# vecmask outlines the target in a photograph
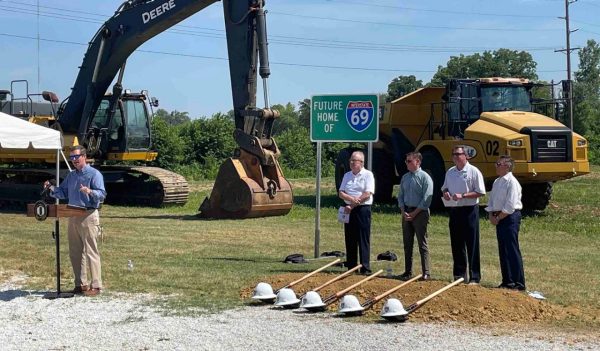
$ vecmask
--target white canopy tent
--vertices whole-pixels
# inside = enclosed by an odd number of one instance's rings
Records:
[[[62,138],[59,131],[34,124],[13,116],[0,112],[0,148],[19,149],[25,149],[29,148],[40,149],[47,149],[58,150],[62,149]]]
[[[0,149],[33,149],[56,150],[56,184],[59,185],[60,163],[60,156],[62,153],[62,137],[60,132],[46,127],[40,126],[10,115],[0,112]],[[56,249],[57,271],[57,293],[48,295],[47,298],[68,297],[70,296],[60,292],[60,254],[59,245],[60,235],[59,230],[60,228],[58,215],[55,219],[55,237]],[[59,200],[56,200],[57,205]]]

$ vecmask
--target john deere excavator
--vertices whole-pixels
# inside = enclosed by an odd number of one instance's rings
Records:
[[[106,165],[120,161],[153,161],[157,155],[151,148],[150,121],[146,104],[147,94],[132,94],[121,87],[127,59],[141,44],[215,2],[215,0],[131,0],[123,3],[111,18],[103,24],[90,43],[70,96],[57,107],[55,118],[45,118],[43,113],[36,113],[34,103],[30,103],[31,111],[10,109],[13,115],[20,116],[62,131],[65,147],[80,144],[88,148],[88,158],[104,174],[109,199],[119,199],[140,204],[152,204],[179,203],[187,201],[188,185],[182,176],[159,168],[139,166]],[[280,113],[269,108],[267,79],[270,74],[268,59],[264,0],[223,0],[235,121],[234,138],[239,146],[234,155],[221,166],[211,196],[205,200],[200,209],[202,216],[218,218],[243,218],[287,214],[292,206],[292,191],[277,162],[280,152],[271,134],[273,123]],[[15,200],[5,195],[6,190],[14,197],[17,188],[40,190],[41,178],[48,179],[44,170],[30,168],[22,169],[0,168],[0,200]],[[23,155],[10,150],[2,150],[0,154],[0,163],[31,162],[55,162],[53,154],[29,150]],[[265,108],[256,108],[257,70],[263,80]],[[54,93],[44,92],[42,96],[53,106],[58,100]],[[110,94],[105,94],[117,74],[119,74]],[[11,95],[11,91],[0,91],[0,97]],[[32,100],[27,94],[26,102]]]

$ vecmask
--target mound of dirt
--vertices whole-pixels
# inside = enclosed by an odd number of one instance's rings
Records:
[[[575,308],[570,308],[554,305],[547,301],[536,300],[523,292],[479,286],[459,284],[428,301],[420,308],[410,314],[410,320],[423,321],[453,321],[477,325],[496,324],[529,324],[533,322],[550,323],[575,318],[580,319],[583,312]],[[387,299],[393,297],[399,299],[405,308],[447,285],[450,281],[433,280],[429,281],[416,281],[411,283],[379,301],[363,315],[377,317]],[[361,303],[382,293],[402,283],[398,279],[376,278],[361,285],[350,292],[358,298]],[[318,274],[292,287],[299,297],[306,292],[326,282],[335,276],[334,274]],[[341,290],[364,278],[364,276],[353,275],[342,280],[335,282],[319,291],[320,296],[324,298]],[[265,280],[275,289],[282,287],[303,276],[303,272],[271,276]],[[242,289],[241,294],[242,299],[250,299],[255,286]],[[328,306],[328,311],[337,312],[339,301]]]

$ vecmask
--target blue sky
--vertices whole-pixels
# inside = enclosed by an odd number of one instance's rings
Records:
[[[271,77],[269,81],[270,103],[295,103],[316,94],[377,93],[385,92],[390,81],[396,76],[413,74],[425,82],[429,81],[439,65],[445,65],[451,56],[504,48],[529,51],[537,62],[538,75],[545,80],[566,79],[566,56],[553,50],[566,48],[565,21],[557,18],[565,13],[564,0],[510,0],[494,1],[472,0],[457,1],[419,0],[396,1],[390,0],[271,0],[267,2]],[[122,1],[38,0],[0,0],[0,48],[2,55],[0,89],[9,89],[11,80],[28,79],[30,93],[49,89],[65,99],[74,81],[88,43],[103,22],[114,13]],[[134,91],[146,89],[160,100],[161,108],[188,112],[194,118],[230,110],[232,105],[221,1],[217,2],[178,25],[145,43],[128,60],[123,86]],[[570,5],[571,29],[580,29],[571,36],[571,47],[583,47],[588,39],[600,40],[600,0],[580,0]],[[578,59],[576,51],[572,55],[572,69],[577,71]],[[262,91],[258,90],[258,106],[264,106]]]

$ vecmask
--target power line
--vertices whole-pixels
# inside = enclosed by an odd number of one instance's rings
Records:
[[[330,40],[325,39],[302,37],[271,35],[271,43],[275,43],[283,45],[325,48],[350,50],[401,52],[413,51],[416,52],[439,53],[470,53],[482,51],[498,49],[497,47],[448,47],[403,45],[382,43]],[[188,28],[199,28],[210,31],[211,33],[179,29],[177,27],[167,30],[166,33],[171,33],[194,36],[218,39],[225,38],[224,30],[190,26],[185,26]],[[58,14],[45,14],[46,17],[76,21],[80,20],[76,17]],[[514,50],[539,51],[550,51],[555,47],[524,47],[522,48],[514,48]],[[11,12],[30,14],[36,14],[32,11],[9,7],[10,10],[0,8],[0,10]],[[88,18],[85,18],[80,21],[87,23],[104,23],[104,22]],[[281,38],[293,40],[293,41],[279,40],[275,38]],[[223,34],[213,33],[214,32],[223,32]]]
[[[374,7],[399,9],[408,11],[436,13],[474,16],[472,15],[483,16],[500,17],[523,18],[537,18],[554,19],[554,16],[536,15],[510,14],[489,13],[481,12],[472,12],[448,10],[430,9],[391,5],[368,3],[356,1],[326,0],[329,2],[343,3],[355,5]],[[45,6],[40,6],[40,8],[56,9],[69,12],[85,14],[103,17],[103,18],[107,17],[106,15],[84,11],[74,10],[62,8]],[[29,6],[36,6],[32,4],[16,1],[4,0],[0,0],[2,2],[11,3]]]
[[[435,70],[425,70],[403,69],[388,68],[366,67],[339,66],[329,65],[319,65],[299,63],[283,62],[271,61],[270,63],[274,65],[289,66],[315,68],[322,68],[343,70],[362,71],[396,72],[430,73],[435,73]],[[228,61],[228,58],[211,56],[177,53],[173,52],[149,50],[143,50],[139,49],[135,51],[138,52],[174,56],[206,59],[224,61]],[[87,43],[83,43],[43,38],[40,38],[39,41],[85,46],[89,45]],[[37,40],[36,37],[4,33],[0,33],[0,36],[4,36],[18,38],[22,39]],[[564,72],[564,70],[544,70],[537,72],[544,73]]]
[[[93,13],[84,11],[74,10],[56,7],[42,6],[38,6],[41,8],[49,9],[54,10],[58,10],[70,12],[83,14],[97,16],[104,18],[111,17],[106,15],[102,14]],[[33,6],[37,6],[33,4],[16,1],[4,0],[0,0],[0,2],[18,4],[18,5]]]
[[[274,44],[304,47],[340,49],[348,50],[371,51],[396,52],[413,52],[436,53],[470,53],[491,50],[497,50],[498,47],[490,48],[492,47],[444,47],[422,46],[398,45],[393,44],[377,43],[338,41],[325,41],[330,44],[316,42],[300,42],[308,39],[296,38],[299,42],[293,42],[275,39],[270,39],[268,43]],[[176,34],[223,39],[226,35],[212,34],[199,34],[196,32],[184,31],[175,29],[169,31]],[[516,48],[513,50],[540,51],[553,51],[555,47],[530,47],[526,48]]]
[[[600,5],[599,4],[588,1],[581,1],[582,4],[588,5],[596,7],[600,7]]]
[[[77,18],[59,13],[47,11],[45,17],[67,20],[79,21],[87,23],[104,23],[104,19],[111,17],[109,15],[65,8],[45,6],[16,1],[4,0],[0,0],[0,2],[9,3],[25,6],[37,7],[37,11],[8,6],[4,6],[13,12],[40,16],[39,8],[52,10],[56,10],[100,17],[102,20],[93,18],[79,17]],[[543,18],[555,18],[551,16],[489,13],[477,12],[469,12],[446,10],[439,10],[389,5],[368,3],[353,1],[327,0],[333,2],[353,4],[356,5],[398,9],[412,11],[453,14],[504,17]],[[392,25],[408,27],[439,29],[474,30],[534,31],[554,31],[554,29],[546,29],[542,30],[526,29],[486,28],[478,28],[431,26],[405,25],[390,23],[372,22],[356,21],[344,19],[331,19],[331,20],[359,22],[357,23]],[[473,47],[458,47],[456,51],[469,52],[475,52],[485,50],[491,50],[495,48]],[[224,29],[219,29],[179,24],[176,27],[197,29],[220,32],[224,32]],[[272,35],[271,37],[278,37],[291,39],[338,42],[335,40],[326,40],[314,38],[303,38]],[[445,47],[423,46],[430,50],[422,50],[425,52],[452,52],[440,50]],[[546,50],[551,50],[551,47],[543,47],[541,48],[515,48],[515,50],[539,51]],[[572,20],[572,22],[580,23],[591,26],[600,26],[592,23]],[[587,1],[581,3],[585,4],[600,7],[600,5]],[[302,46],[307,46],[304,44],[296,44],[279,42],[283,44]],[[294,14],[280,13],[281,14],[291,16],[303,16]],[[328,18],[304,16],[307,17],[321,19],[330,19]],[[370,45],[389,45],[387,44],[381,44],[367,43]],[[581,30],[585,32],[593,34],[599,34],[594,32]],[[563,1],[561,0],[545,0],[548,1]],[[352,42],[356,44],[368,44],[366,43],[360,43]],[[0,10],[11,12],[6,10],[0,8]],[[269,11],[273,14],[278,12]],[[219,37],[212,36],[214,39]],[[176,30],[175,28],[169,31]],[[212,37],[206,34],[207,37]],[[440,49],[436,51],[433,49]]]
[[[58,14],[54,15],[47,15],[49,14],[41,15],[40,13],[40,16],[45,17],[55,18],[65,20],[75,21],[79,22],[94,23],[94,24],[105,23],[102,21],[94,20],[90,20],[79,18],[75,18],[71,16]],[[11,10],[7,10],[4,8],[0,8],[0,11],[19,13],[26,14],[35,15],[37,14],[33,11],[25,9],[15,8],[11,8]]]
[[[554,16],[533,15],[513,14],[484,13],[480,12],[470,12],[447,10],[442,10],[428,9],[399,6],[381,4],[367,3],[355,1],[326,0],[330,2],[342,3],[365,6],[374,7],[386,8],[390,8],[409,11],[421,12],[440,13],[444,14],[465,15],[489,16],[496,17],[529,18],[537,18],[554,19]]]
[[[600,33],[586,30],[579,29],[581,30],[578,31],[588,33],[596,35],[599,35],[600,37]]]
[[[571,20],[571,22],[584,24],[587,25],[596,27],[600,27],[600,25],[598,24],[594,24],[587,22],[576,20]]]
[[[386,22],[381,22],[363,21],[347,19],[313,16],[297,14],[293,14],[276,11],[269,11],[269,13],[287,16],[325,20],[348,22],[354,23],[371,24],[393,26],[408,28],[421,28],[445,30],[462,30],[485,31],[510,31],[521,32],[525,31],[536,32],[542,32],[555,31],[559,29],[541,29],[507,28],[483,28],[479,27],[475,28],[462,27],[440,26],[413,25],[407,24],[402,24]],[[97,16],[101,16],[105,18],[110,17],[103,15],[81,11],[63,9],[59,10],[78,13],[82,13]],[[31,4],[14,1],[1,1],[4,2],[8,2],[21,5],[30,6],[34,6]],[[45,7],[43,8],[57,9],[59,8]]]
[[[531,32],[541,32],[558,31],[561,29],[536,29],[514,28],[496,28],[468,27],[433,26],[401,24],[396,23],[367,21],[354,20],[330,17],[311,16],[307,15],[293,14],[276,11],[269,11],[269,13],[287,16],[305,18],[322,20],[354,23],[369,24],[391,26],[407,28],[422,28],[429,29],[452,30],[484,31],[490,31]]]

